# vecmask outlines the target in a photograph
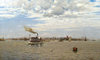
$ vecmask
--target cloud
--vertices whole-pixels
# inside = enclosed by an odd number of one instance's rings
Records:
[[[26,13],[25,12],[25,10],[20,8],[10,8],[2,7],[4,8],[0,8],[0,18],[12,18],[17,16],[18,15]]]
[[[0,13],[4,13],[2,15],[0,14],[1,17],[0,18],[3,17],[12,17],[10,18],[17,16],[21,14],[26,16],[28,18],[32,18],[36,17],[39,19],[36,19],[42,21],[45,23],[39,23],[35,25],[34,26],[37,31],[47,31],[51,30],[53,31],[59,29],[66,30],[66,29],[70,31],[74,31],[74,29],[69,29],[71,28],[86,27],[92,27],[99,28],[100,21],[96,21],[92,19],[95,19],[100,18],[99,15],[98,15],[93,12],[96,12],[100,10],[100,8],[94,6],[100,5],[99,4],[100,2],[90,2],[90,0],[29,0],[31,1],[27,0],[6,0],[6,2],[3,1],[5,0],[2,0],[1,4],[0,5],[0,6],[5,8],[6,9],[0,8]],[[31,25],[33,24],[29,25],[29,26],[33,26]],[[50,36],[50,33],[46,33],[49,34]],[[44,35],[46,35],[45,33]],[[4,10],[1,10],[2,9]],[[5,10],[7,11],[4,11]]]
[[[2,2],[0,6],[3,6],[9,8],[7,7],[14,9],[18,9],[18,10],[16,11],[21,12],[29,14],[26,16],[28,16],[32,15],[31,18],[32,17],[33,17],[35,16],[32,16],[36,14],[38,14],[38,18],[39,17],[43,16],[43,18],[48,17],[60,17],[65,16],[65,17],[70,15],[71,16],[76,15],[76,16],[79,15],[80,13],[83,14],[87,13],[91,11],[92,12],[94,10],[93,5],[94,7],[94,3],[89,2],[89,0],[83,0],[85,1],[81,0],[76,0],[78,1],[72,0],[35,0],[37,1],[33,0],[28,1],[30,0],[20,0],[22,1],[18,0],[13,0],[15,1],[11,0],[8,0],[5,2],[2,0]],[[13,10],[12,14],[13,13],[19,14],[14,10]],[[75,14],[77,13],[77,15]]]
[[[100,22],[99,21],[91,20],[91,19],[85,19],[85,18],[82,19],[82,18],[75,18],[75,19],[72,18],[72,19],[63,18],[63,19],[57,19],[57,20],[53,18],[42,19],[42,20],[46,20],[44,24],[37,24],[35,25],[36,26],[36,30],[39,30],[39,31],[49,31],[49,30],[55,30],[55,29],[69,29],[69,28],[77,28],[77,27],[97,27],[100,26],[99,24],[100,24]],[[84,19],[85,19],[85,20]],[[73,29],[72,30],[73,30]]]
[[[71,1],[67,0],[35,0],[37,1],[31,0],[32,1],[24,0],[19,1],[21,0],[16,0],[14,3],[14,0],[12,4],[14,5],[12,7],[18,8],[22,8],[26,10],[27,11],[33,10],[34,12],[32,13],[36,13],[43,14],[43,16],[47,16],[50,17],[64,15],[65,12],[70,12],[72,14],[78,12],[76,13],[84,12],[84,13],[92,10],[91,9],[91,8],[94,9],[92,8],[93,4],[92,4],[87,0],[83,0],[85,1],[80,0],[74,1],[76,0],[69,0]]]
[[[6,14],[4,15],[0,15],[0,17],[5,18],[11,18],[16,16],[14,15]]]
[[[97,11],[100,9],[96,7],[93,7],[99,2],[93,2],[95,3],[88,1],[90,0],[86,0],[82,1],[84,0],[80,0],[74,1],[76,0],[69,0],[71,1],[67,0],[35,0],[37,1],[31,0],[32,1],[25,0],[21,0],[23,1],[19,1],[15,4],[19,5],[15,7],[21,8],[27,11],[27,17],[30,18],[35,17],[39,17],[38,21],[39,20],[41,20],[45,22],[45,23],[42,24],[42,23],[35,25],[37,30],[38,30],[38,29],[42,31],[46,30],[55,29],[68,28],[77,27],[92,26],[97,26],[95,25],[99,24],[99,22],[94,21],[95,23],[89,21],[91,21],[90,19],[99,17],[97,16],[99,15],[95,15],[91,12]],[[97,24],[95,24],[96,22]]]

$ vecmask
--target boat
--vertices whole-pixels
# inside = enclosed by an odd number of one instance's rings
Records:
[[[29,40],[28,44],[31,45],[35,45],[40,46],[38,45],[42,46],[43,43],[41,38],[39,37],[37,32],[35,32],[32,28],[24,26],[25,30],[31,33],[36,34],[36,37],[30,37],[30,34],[29,36]]]
[[[42,46],[43,43],[41,38],[39,37],[31,37],[28,43],[28,45],[31,45]]]

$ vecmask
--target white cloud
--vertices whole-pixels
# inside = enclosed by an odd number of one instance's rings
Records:
[[[40,18],[44,15],[42,14],[37,13],[32,10],[31,10],[27,12],[27,17],[29,18],[38,17]]]
[[[3,7],[5,8],[0,8],[0,18],[10,18],[18,16],[17,15],[25,13],[25,10],[21,8],[9,8]]]
[[[49,16],[47,15],[54,16],[56,15],[57,16],[61,15],[65,12],[72,12],[70,13],[74,12],[72,13],[77,12],[81,12],[90,11],[91,10],[91,6],[94,5],[89,2],[88,1],[88,0],[83,1],[81,0],[73,1],[75,0],[68,1],[70,0],[66,1],[68,0],[35,0],[37,1],[31,0],[32,1],[24,0],[18,1],[20,0],[16,1],[16,3],[13,3],[13,7],[22,8],[28,11],[32,10],[37,13],[38,13],[42,14],[40,13],[44,14],[45,17],[46,15]]]
[[[6,15],[2,14],[4,15],[0,15],[0,17],[5,18],[11,18],[15,17],[15,15],[5,14]]]
[[[61,19],[57,19],[57,20],[53,18],[46,18],[48,19],[43,19],[41,20],[46,20],[44,24],[38,24],[34,26],[38,27],[35,29],[41,31],[46,31],[56,29],[64,29],[71,28],[84,27],[93,27],[100,26],[100,24],[99,26],[100,22],[99,21],[95,21],[90,19],[86,19],[86,21],[84,17],[82,20],[82,18],[68,19],[67,18]]]
[[[0,10],[0,13],[5,13],[5,15],[0,15],[2,17],[12,17],[17,16],[17,15],[26,13],[25,16],[26,14],[27,18],[39,17],[38,21],[39,20],[40,20],[44,22],[46,22],[42,24],[42,23],[35,25],[36,28],[35,29],[39,31],[45,31],[59,29],[76,28],[79,27],[98,27],[100,23],[99,21],[91,20],[91,19],[95,18],[99,18],[99,16],[92,13],[93,12],[99,11],[100,9],[100,8],[96,7],[93,6],[99,5],[100,2],[89,2],[89,0],[30,0],[32,1],[24,0],[6,0],[6,2],[4,2],[4,0],[2,0],[2,1],[0,5],[0,6],[4,6],[6,8],[7,6],[8,10],[6,11]],[[9,14],[8,16],[8,12],[10,12],[13,14]],[[70,30],[72,29],[68,29]],[[45,33],[44,35],[46,35]]]
[[[40,18],[42,13],[42,16],[47,17],[61,17],[59,16],[63,17],[61,16],[68,16],[66,15],[70,16],[68,15],[72,16],[71,15],[73,16],[77,11],[77,15],[81,13],[79,12],[86,13],[92,11],[94,11],[94,7],[93,9],[94,3],[90,3],[89,0],[86,0],[82,1],[84,0],[80,0],[74,1],[76,0],[69,0],[71,1],[67,0],[30,0],[32,1],[24,0],[19,1],[21,0],[13,0],[15,1],[11,0],[6,0],[4,3],[4,0],[2,0],[1,3],[1,5],[0,6],[9,7],[13,9],[19,9],[21,9],[16,11],[22,11],[23,9],[23,13],[28,13],[29,14],[30,13],[30,15],[27,16],[29,16],[32,15],[31,18],[32,16],[35,17],[33,15],[37,14],[38,14],[38,15]],[[13,13],[17,12],[14,10],[13,10],[12,14]],[[31,12],[29,11],[33,11]],[[68,14],[65,14],[66,13]]]

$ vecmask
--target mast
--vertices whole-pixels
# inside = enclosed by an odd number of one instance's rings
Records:
[[[37,36],[38,38],[38,34],[37,32]]]

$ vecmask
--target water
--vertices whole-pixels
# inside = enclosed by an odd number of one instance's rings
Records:
[[[3,41],[1,42],[0,40],[0,60],[34,60],[32,59],[37,60],[41,59],[40,55],[42,55],[38,52],[38,48],[40,47],[36,47],[30,46],[27,44],[27,41],[14,41],[8,40],[10,41]]]
[[[75,42],[45,42],[43,46],[41,47],[34,46],[30,46],[28,45],[28,41],[20,41],[22,40],[16,41],[9,40],[5,41],[0,41],[0,60],[67,60],[65,59],[72,60],[91,60],[89,59],[94,60],[100,60],[100,42],[77,42],[79,41]],[[73,47],[78,47],[78,52],[76,53],[75,54],[72,50]]]

